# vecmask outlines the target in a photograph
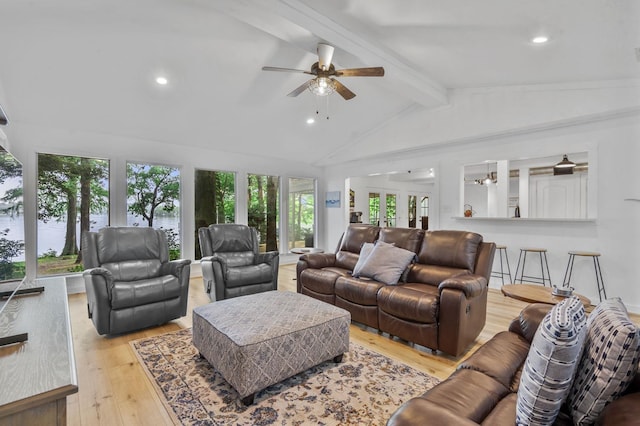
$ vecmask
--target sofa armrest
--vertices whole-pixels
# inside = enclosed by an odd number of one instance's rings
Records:
[[[402,405],[391,417],[387,422],[387,426],[411,426],[436,425],[477,426],[478,424],[466,418],[460,416],[448,409],[434,403],[434,402],[421,398],[413,398]]]
[[[459,275],[447,279],[440,283],[438,288],[441,293],[444,288],[462,291],[468,299],[482,294],[487,285],[487,279],[479,275]]]
[[[307,263],[307,268],[321,269],[327,267],[334,266],[336,259],[335,253],[309,253],[301,256],[299,260]]]
[[[530,344],[540,324],[545,316],[551,309],[552,305],[540,303],[528,304],[520,313],[519,316],[513,319],[509,327],[509,331],[518,334],[526,339]]]
[[[224,279],[228,266],[225,259],[216,255],[205,257],[201,258],[201,267],[205,291],[212,301],[215,300],[220,300],[224,299]],[[213,288],[214,292],[214,295],[211,294]]]
[[[100,296],[108,296],[109,301],[111,298],[111,294],[114,283],[114,279],[112,273],[107,269],[99,267],[83,270],[83,275],[86,287],[92,287]]]
[[[85,270],[83,276],[86,291],[88,316],[93,322],[99,335],[107,334],[110,329],[111,299],[112,290],[114,283],[113,275],[105,268],[98,267]]]

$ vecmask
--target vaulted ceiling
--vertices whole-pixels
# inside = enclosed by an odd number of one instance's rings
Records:
[[[444,107],[449,102],[451,90],[463,88],[635,79],[640,72],[640,3],[635,0],[483,0],[406,0],[394,1],[368,0],[109,0],[0,0],[0,101],[11,122],[4,132],[11,136],[11,125],[44,127],[172,143],[321,164],[334,153],[410,110]],[[307,92],[293,99],[285,95],[309,79],[307,74],[262,72],[262,65],[307,69],[318,59],[315,52],[318,41],[336,46],[333,62],[337,68],[384,66],[387,74],[381,78],[347,77],[339,79],[358,96],[346,102],[336,94],[321,99]],[[530,39],[541,34],[550,38],[544,45],[535,45]],[[392,142],[367,155],[394,150]],[[162,74],[169,84],[160,87],[154,79]],[[317,120],[311,126],[305,121],[312,116]]]

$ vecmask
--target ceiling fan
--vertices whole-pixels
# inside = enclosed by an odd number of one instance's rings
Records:
[[[265,66],[261,69],[267,71],[290,72],[309,74],[315,77],[300,86],[286,96],[296,97],[307,89],[317,96],[327,96],[335,91],[341,95],[345,100],[350,100],[357,95],[333,77],[349,77],[353,76],[376,77],[384,76],[384,67],[356,68],[337,70],[331,62],[334,51],[334,47],[323,43],[318,43],[317,49],[318,59],[311,67],[310,71],[294,69]]]

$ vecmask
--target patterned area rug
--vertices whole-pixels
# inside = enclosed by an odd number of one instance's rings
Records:
[[[342,363],[326,362],[257,393],[254,404],[247,407],[240,402],[236,392],[205,359],[200,358],[197,350],[192,344],[191,328],[131,342],[133,349],[166,406],[177,424],[192,425],[336,425],[340,424],[383,425],[393,412],[405,401],[424,392],[438,383],[437,379],[387,357],[368,350],[354,343],[350,343],[350,352],[345,355]]]

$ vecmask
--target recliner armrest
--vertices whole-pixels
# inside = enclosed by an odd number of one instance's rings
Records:
[[[185,259],[179,259],[171,261],[161,264],[160,275],[173,275],[179,278],[181,275],[183,267],[191,264],[191,260]]]
[[[105,268],[101,267],[97,267],[89,269],[83,271],[83,276],[86,284],[95,285],[98,283],[105,283],[109,298],[111,297],[111,291],[114,284],[114,278],[111,272]],[[94,276],[100,277],[104,280],[95,279],[94,280]]]
[[[329,267],[334,265],[336,260],[335,253],[308,253],[310,254],[305,254],[300,257],[298,261],[305,261],[307,264],[307,268],[321,269],[325,267]]]
[[[259,253],[255,256],[255,264],[265,263],[267,264],[271,264],[274,260],[275,258],[279,257],[279,252],[277,251],[269,251],[271,252]]]
[[[481,294],[487,286],[487,279],[479,275],[468,274],[470,275],[460,275],[446,279],[440,283],[438,287],[440,292],[445,288],[463,291],[466,297],[475,297]]]

